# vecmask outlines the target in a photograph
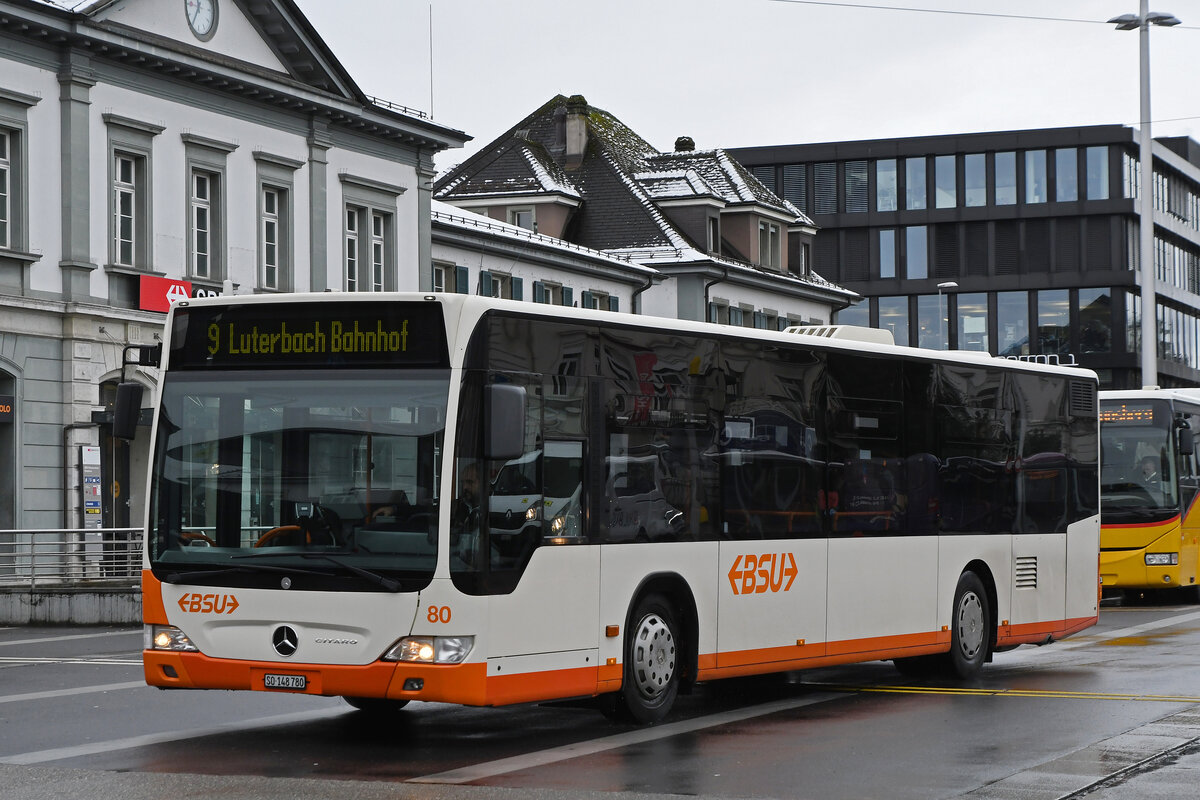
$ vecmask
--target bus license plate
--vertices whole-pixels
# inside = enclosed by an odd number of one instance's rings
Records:
[[[264,681],[265,688],[272,689],[304,690],[306,687],[306,677],[302,675],[272,674],[265,674]]]

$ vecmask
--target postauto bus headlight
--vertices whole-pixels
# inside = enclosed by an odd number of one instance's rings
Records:
[[[1145,553],[1145,566],[1173,566],[1178,565],[1178,552],[1170,553]]]
[[[183,631],[173,626],[161,625],[145,625],[144,630],[144,650],[152,650],[186,652],[198,652],[198,648],[194,645]]]
[[[443,664],[458,664],[464,661],[473,647],[473,636],[460,636],[458,637],[406,637],[400,640],[383,655],[382,659],[386,661],[398,661],[412,663]]]

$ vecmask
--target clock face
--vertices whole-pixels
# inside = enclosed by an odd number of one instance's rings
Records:
[[[216,28],[218,12],[217,5],[217,0],[184,0],[186,17],[190,28],[199,39],[206,40],[211,38]]]

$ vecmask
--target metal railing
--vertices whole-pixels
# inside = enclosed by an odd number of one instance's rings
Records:
[[[0,588],[14,587],[25,588],[62,588],[110,585],[128,585],[140,579],[142,562],[143,530],[133,528],[106,528],[102,529],[66,529],[0,530]]]

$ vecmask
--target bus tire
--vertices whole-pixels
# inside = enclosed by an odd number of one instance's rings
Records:
[[[974,572],[966,571],[960,577],[955,591],[951,624],[951,648],[947,658],[950,672],[961,678],[969,678],[978,674],[986,660],[991,637],[991,613],[987,594],[982,581]]]
[[[664,596],[651,593],[640,600],[630,618],[625,640],[622,688],[617,699],[617,709],[620,716],[639,724],[651,724],[661,721],[670,711],[678,693],[680,681],[681,661],[679,630],[672,607]]]
[[[405,699],[371,698],[346,696],[342,698],[349,705],[358,710],[369,714],[382,716],[394,713],[405,707],[410,701]]]

